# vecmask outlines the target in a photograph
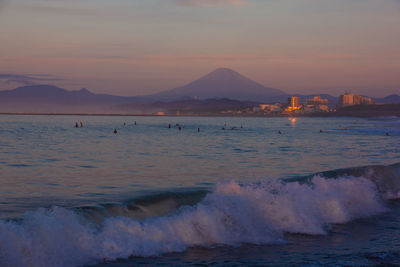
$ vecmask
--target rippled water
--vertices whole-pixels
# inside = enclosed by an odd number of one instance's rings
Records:
[[[273,183],[278,178],[289,178],[309,175],[317,172],[359,166],[388,165],[400,162],[400,118],[359,119],[355,118],[276,118],[184,117],[54,116],[2,116],[0,118],[0,215],[6,223],[7,218],[19,219],[23,213],[23,222],[40,218],[47,224],[49,218],[74,218],[68,211],[83,213],[85,218],[102,226],[104,218],[113,218],[118,215],[127,217],[134,221],[155,216],[170,224],[169,213],[174,213],[178,207],[188,205],[196,207],[196,211],[184,212],[196,216],[203,205],[220,208],[221,196],[239,189],[228,187],[212,193],[218,195],[217,200],[200,204],[196,204],[219,183],[233,181],[245,184]],[[363,250],[347,248],[352,242],[357,243],[358,234],[347,239],[346,232],[353,232],[354,226],[348,225],[344,229],[333,225],[331,237],[274,236],[270,232],[259,242],[243,239],[240,234],[235,246],[244,243],[283,243],[274,247],[247,245],[236,248],[209,249],[219,243],[232,244],[221,239],[215,243],[199,242],[200,248],[193,248],[198,242],[190,241],[180,249],[151,248],[147,252],[150,256],[159,255],[155,258],[132,259],[122,263],[134,265],[144,262],[163,264],[227,263],[236,264],[278,264],[286,256],[295,258],[285,263],[304,264],[323,262],[325,251],[320,256],[315,250],[312,257],[302,259],[299,255],[306,251],[298,244],[310,244],[311,251],[325,244],[332,244],[334,238],[343,238],[339,249],[348,250],[350,259],[356,259]],[[360,203],[360,207],[368,209],[371,215],[393,209],[398,210],[396,203],[382,205],[371,200],[374,204]],[[346,216],[333,219],[315,219],[322,225],[353,221],[349,218],[365,217],[347,210]],[[61,254],[56,256],[61,260],[56,265],[72,266],[84,263],[92,264],[108,258],[112,260],[114,256],[104,256],[97,259],[66,262]],[[125,249],[119,257],[148,255],[130,251],[131,245],[112,241]],[[349,187],[371,191],[371,198],[375,193],[368,183],[357,184],[353,179]],[[247,199],[253,194],[262,194],[264,201],[271,193],[257,188],[241,197]],[[360,201],[328,191],[343,203]],[[27,257],[28,266],[39,266],[50,263]],[[293,228],[287,229],[273,222],[274,231],[293,233]],[[53,206],[68,208],[64,210],[37,211],[40,207],[49,208]],[[243,263],[235,257],[239,250],[245,253]],[[0,235],[11,231],[7,223],[0,231]],[[391,249],[391,257],[397,259],[399,251]],[[120,266],[118,262],[110,261],[102,265]],[[309,233],[310,229],[305,226],[298,233]],[[83,122],[84,127],[74,128],[75,122]],[[270,261],[259,255],[268,251]],[[183,254],[163,254],[175,251],[187,251]],[[295,195],[306,189],[292,189]],[[329,264],[338,263],[338,258],[333,257]],[[370,257],[359,257],[357,264]],[[382,217],[377,216],[372,222],[380,221]],[[147,224],[150,230],[155,227],[152,223]],[[341,183],[333,185],[343,190]],[[382,227],[380,233],[384,234],[387,228]],[[74,252],[73,257],[84,257]],[[397,222],[397,216],[391,215],[393,220]],[[240,223],[241,219],[235,218],[235,223]],[[392,242],[387,248],[396,246]],[[112,133],[115,127],[119,133]],[[328,198],[326,205],[332,205]],[[180,132],[176,124],[183,128]],[[367,220],[362,225],[372,223]],[[24,212],[33,211],[33,215]],[[386,250],[381,247],[379,253]],[[393,232],[400,232],[397,227]]]

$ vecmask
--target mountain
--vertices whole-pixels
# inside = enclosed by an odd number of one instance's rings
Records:
[[[224,108],[253,106],[257,103],[287,103],[288,95],[278,89],[268,88],[245,77],[230,69],[220,68],[189,84],[178,88],[151,95],[143,96],[124,97],[105,94],[95,94],[84,88],[79,90],[70,91],[51,85],[39,85],[25,86],[10,90],[0,91],[0,112],[5,113],[95,113],[152,113],[156,111],[168,111],[185,110],[189,112],[198,112],[203,113],[209,110],[218,110],[219,107]],[[300,97],[302,103],[316,95],[329,100],[329,105],[334,108],[339,98],[327,94],[300,95],[293,95]],[[384,98],[375,98],[377,103],[392,104],[400,104],[400,95],[391,95]]]
[[[50,85],[33,85],[31,86],[25,86],[10,90],[0,91],[0,112],[39,112],[37,113],[58,112],[60,113],[65,112],[108,112],[112,106],[127,103],[137,102],[139,98],[133,97],[125,97],[102,94],[95,94],[84,88],[79,90],[71,91]]]
[[[396,94],[392,94],[392,95],[387,96],[383,98],[374,98],[374,99],[377,103],[390,104],[400,104],[400,96]]]
[[[95,94],[91,92],[85,88],[79,90],[71,91],[54,86],[50,85],[34,85],[28,86],[19,87],[13,90],[0,91],[0,100],[12,100],[20,102],[44,102],[51,101],[58,104],[105,104],[134,101],[135,97],[126,97],[116,96],[105,94]]]
[[[235,71],[227,68],[219,68],[199,79],[184,86],[148,96],[155,99],[167,101],[176,100],[184,98],[213,99],[211,98],[227,98],[235,100],[247,101],[270,102],[270,99],[282,96],[286,97],[287,94],[280,90],[266,87],[249,79]]]

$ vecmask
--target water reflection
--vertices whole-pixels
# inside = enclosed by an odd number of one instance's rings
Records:
[[[292,127],[295,127],[296,125],[296,118],[289,118],[289,119],[291,122]]]

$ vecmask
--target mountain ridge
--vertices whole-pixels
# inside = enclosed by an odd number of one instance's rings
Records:
[[[230,99],[229,105],[241,100],[242,104],[235,103],[235,105],[243,105],[249,102],[258,103],[286,103],[288,95],[280,90],[266,87],[249,79],[235,71],[225,68],[219,68],[184,86],[150,95],[142,96],[119,96],[107,94],[97,94],[92,92],[85,88],[77,90],[68,90],[52,85],[37,85],[23,86],[10,90],[6,90],[0,91],[0,112],[7,113],[20,112],[33,113],[64,112],[71,113],[78,112],[97,113],[118,112],[118,107],[128,111],[130,110],[134,111],[145,106],[149,111],[154,107],[166,106],[171,107],[173,104],[185,106],[190,105],[209,105],[210,101],[202,102],[194,102],[190,100]],[[308,95],[294,94],[291,96],[299,96],[302,102],[316,95],[318,95],[329,100],[329,107],[335,107],[339,98],[328,94],[316,94]],[[377,103],[388,104],[393,104],[400,103],[400,96],[396,94],[392,94],[383,98],[373,98]],[[213,103],[227,104],[219,101]],[[172,104],[159,104],[170,102]]]
[[[183,97],[187,97],[203,99],[218,98],[227,98],[235,100],[250,101],[266,101],[269,97],[286,96],[288,95],[286,93],[278,89],[266,87],[258,83],[253,81],[237,72],[228,68],[218,68],[213,71],[186,85],[147,96],[151,98],[156,98],[166,100],[175,100]]]

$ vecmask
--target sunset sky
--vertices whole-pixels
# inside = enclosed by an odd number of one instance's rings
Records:
[[[140,95],[153,93],[180,86],[192,81],[219,67],[231,68],[264,85],[280,89],[288,93],[327,93],[338,95],[346,91],[374,96],[383,96],[394,93],[400,94],[400,0],[0,0],[0,90],[11,89],[21,85],[38,83],[53,84],[68,89],[87,88],[93,92],[121,95]]]

